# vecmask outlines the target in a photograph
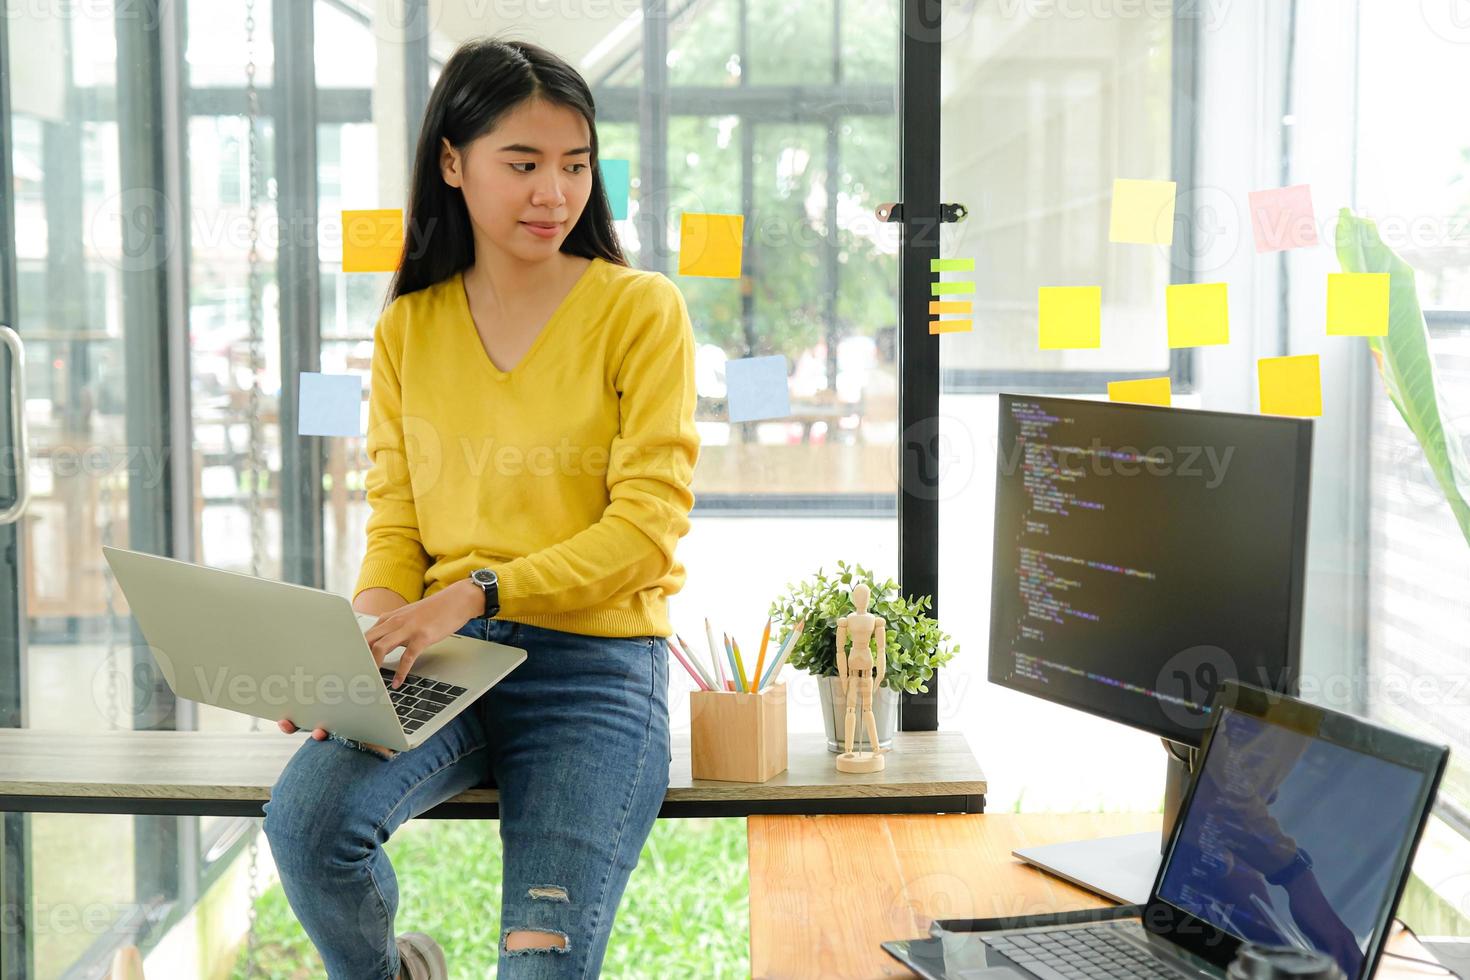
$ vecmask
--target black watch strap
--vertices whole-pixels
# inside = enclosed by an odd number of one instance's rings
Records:
[[[498,577],[487,569],[481,569],[472,574],[472,581],[479,585],[484,593],[485,603],[482,614],[483,618],[493,618],[498,614],[500,607],[498,588]]]

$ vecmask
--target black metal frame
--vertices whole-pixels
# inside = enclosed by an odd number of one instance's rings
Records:
[[[282,457],[279,492],[282,532],[280,580],[320,588],[325,577],[324,532],[321,520],[326,449],[325,439],[298,436],[300,372],[320,370],[320,265],[316,234],[310,232],[318,227],[316,84],[314,58],[314,3],[291,0],[272,0],[275,65],[273,82],[275,170],[278,189],[279,232],[276,275],[280,298],[281,391],[278,412]]]
[[[940,348],[928,331],[930,260],[940,256],[940,113],[942,1],[938,0],[903,0],[900,71],[901,112],[900,195],[904,214],[899,283],[901,303],[897,369],[900,380],[899,431],[900,470],[898,535],[899,581],[906,597],[933,596],[929,616],[939,618],[941,602],[938,585],[940,472],[938,463],[940,382]],[[904,730],[936,730],[942,671],[936,670],[928,683],[928,693],[902,693],[899,708],[899,727]],[[906,152],[908,147],[925,147],[917,162]]]
[[[931,796],[774,798],[768,799],[665,801],[659,812],[659,818],[741,817],[754,815],[883,814],[984,813],[985,794],[944,794]],[[262,800],[189,800],[142,797],[11,796],[0,797],[0,812],[47,813],[132,814],[247,817],[260,819]],[[413,819],[499,819],[498,802],[450,802],[436,805]]]
[[[31,838],[29,813],[6,813],[0,816],[0,916],[5,933],[0,944],[0,977],[28,977],[33,975],[30,914],[33,903],[30,870],[27,863]],[[25,676],[22,652],[25,647],[25,596],[21,570],[20,523],[0,525],[0,727],[26,727],[24,704]],[[14,202],[12,193],[0,193],[0,322],[18,330],[18,314]],[[10,89],[8,17],[0,16],[0,188],[14,188]],[[8,357],[0,367],[0,393],[9,393],[15,379]],[[11,432],[10,398],[0,396],[0,433]],[[18,487],[13,476],[3,484],[3,498],[7,504],[18,497]],[[8,437],[0,434],[0,451],[12,452]]]
[[[118,8],[115,23],[118,63],[130,66],[117,77],[119,181],[123,191],[124,266],[121,271],[123,350],[127,373],[125,425],[129,446],[148,447],[163,464],[163,479],[154,484],[131,473],[127,487],[129,548],[160,554],[173,554],[174,504],[170,490],[179,460],[170,450],[174,406],[171,400],[168,309],[171,290],[169,279],[170,207],[146,207],[152,201],[168,202],[169,173],[178,163],[167,158],[168,144],[163,138],[166,90],[164,63],[170,57],[182,59],[182,50],[164,51],[164,33],[134,11]],[[197,830],[196,821],[137,814],[134,819],[135,857],[134,896],[160,896],[166,901],[193,902],[197,882],[192,872]],[[166,730],[175,726],[178,701],[154,668],[148,646],[135,621],[130,624],[131,676],[155,679],[146,714],[133,714],[133,728]],[[129,230],[144,232],[140,240],[129,240]]]

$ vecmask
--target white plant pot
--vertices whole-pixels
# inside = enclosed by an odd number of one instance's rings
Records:
[[[833,753],[842,753],[844,749],[846,704],[840,678],[833,676],[817,677],[826,729],[828,749]],[[872,707],[880,748],[891,748],[896,727],[900,692],[881,685],[874,689]],[[870,751],[861,703],[855,690],[855,722],[853,736],[853,751]]]

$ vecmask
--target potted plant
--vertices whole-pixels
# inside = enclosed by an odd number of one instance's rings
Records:
[[[828,576],[821,567],[809,580],[787,586],[787,593],[774,601],[769,611],[773,624],[780,624],[783,639],[802,619],[806,623],[788,658],[789,665],[818,678],[830,752],[843,752],[845,699],[836,670],[837,619],[855,613],[850,594],[854,585],[865,583],[871,591],[867,611],[884,620],[886,632],[886,674],[874,692],[873,707],[880,748],[890,748],[897,723],[899,692],[928,692],[927,679],[960,650],[924,611],[933,604],[930,596],[906,600],[893,580],[879,583],[868,569],[838,560],[836,574]],[[860,716],[854,732],[854,751],[870,751]],[[876,636],[872,649],[876,656]]]

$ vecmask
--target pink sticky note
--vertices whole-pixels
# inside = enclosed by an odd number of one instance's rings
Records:
[[[1319,243],[1309,184],[1300,184],[1287,187],[1250,192],[1248,196],[1256,249],[1260,253],[1317,245]]]

